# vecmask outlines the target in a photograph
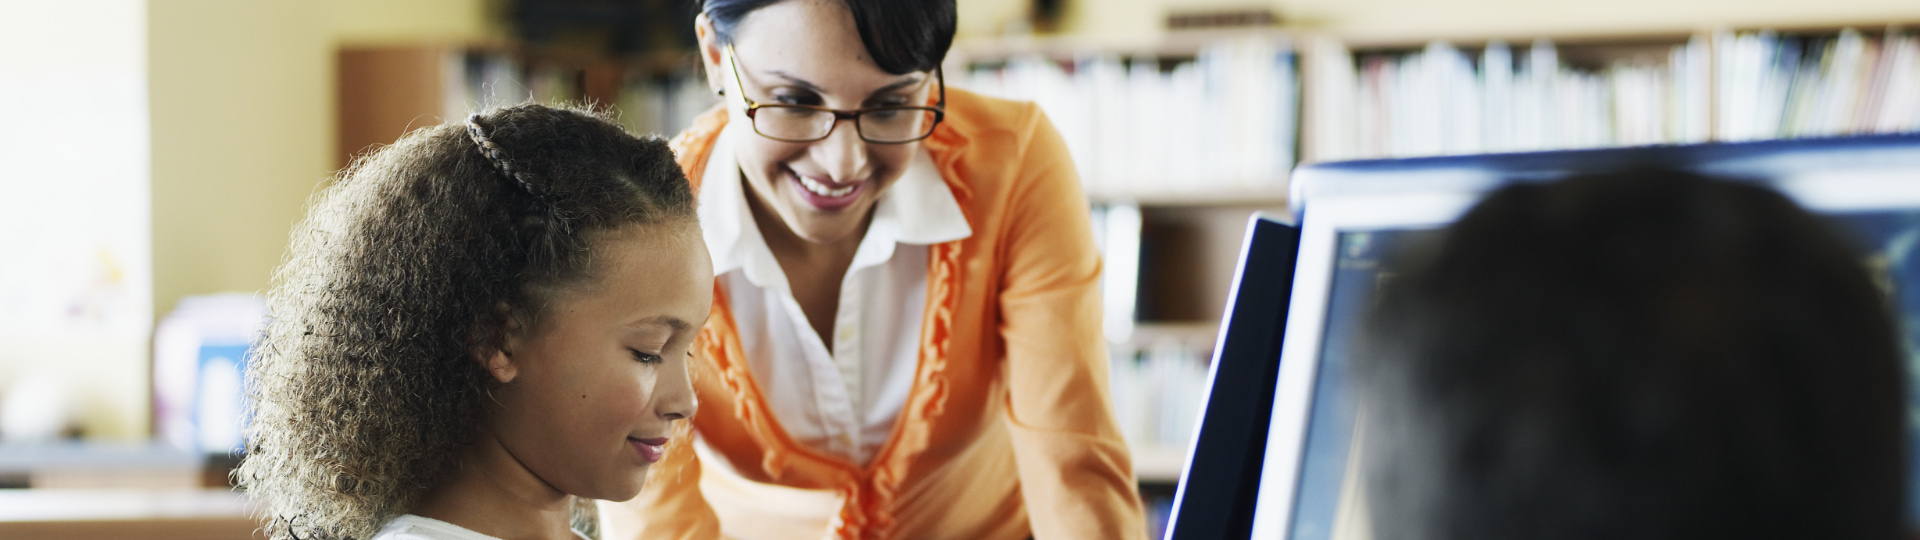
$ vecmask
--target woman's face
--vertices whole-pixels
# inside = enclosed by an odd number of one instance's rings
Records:
[[[676,420],[686,420],[695,413],[696,403],[688,376],[688,356],[695,333],[708,317],[712,291],[711,262],[697,227],[690,224],[635,225],[606,233],[595,241],[590,277],[557,293],[533,326],[509,328],[506,344],[504,377],[497,358],[488,370],[505,384],[491,392],[498,405],[485,426],[510,454],[547,485],[566,494],[609,500],[628,500],[638,494],[650,465],[657,461]]]
[[[732,46],[744,96],[758,103],[816,105],[847,111],[880,105],[924,105],[934,88],[929,71],[895,75],[880,70],[862,44],[849,10],[838,0],[787,0],[752,11],[734,29]],[[744,130],[735,142],[738,165],[753,196],[762,207],[779,217],[797,236],[820,244],[856,238],[880,194],[903,174],[919,143],[879,144],[862,141],[852,120],[841,120],[826,139],[805,143],[781,142]],[[725,46],[715,35],[704,14],[696,23],[710,84],[727,92],[732,124],[743,128],[751,126],[724,62]]]

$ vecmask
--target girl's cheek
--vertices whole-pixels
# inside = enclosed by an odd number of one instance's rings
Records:
[[[637,416],[645,414],[655,385],[658,368],[646,369],[640,376],[621,379],[619,384],[609,392],[604,403],[607,411],[619,411],[626,416]]]

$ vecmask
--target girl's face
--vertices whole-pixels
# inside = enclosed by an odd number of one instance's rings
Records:
[[[733,85],[724,47],[703,14],[696,23],[710,85],[727,93],[732,125],[747,128],[752,126],[737,92],[758,103],[816,105],[847,111],[882,105],[925,105],[935,86],[928,71],[895,76],[879,69],[861,41],[848,9],[838,0],[787,0],[752,11],[735,26],[733,48],[740,86]],[[851,119],[839,121],[826,139],[804,143],[790,143],[767,138],[745,128],[734,141],[738,165],[749,187],[749,196],[784,222],[797,236],[818,244],[856,238],[881,193],[901,176],[918,148],[918,143],[882,144],[863,142]]]
[[[490,373],[505,384],[491,392],[498,405],[485,426],[511,456],[551,488],[562,493],[606,500],[628,500],[638,494],[650,464],[659,460],[675,421],[689,419],[697,406],[689,380],[688,361],[693,337],[708,317],[713,285],[710,259],[696,226],[689,224],[636,225],[609,232],[595,241],[590,277],[555,294],[533,327],[509,327],[505,350],[486,363]]]

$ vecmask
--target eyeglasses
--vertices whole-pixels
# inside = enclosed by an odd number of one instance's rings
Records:
[[[925,139],[944,118],[944,79],[942,70],[936,68],[935,73],[939,87],[939,98],[935,106],[880,106],[847,111],[812,105],[782,104],[763,104],[746,97],[731,43],[726,48],[728,68],[732,71],[734,89],[745,105],[745,112],[757,134],[778,141],[800,143],[822,140],[829,136],[841,120],[853,120],[858,135],[866,142],[884,144],[901,144]]]

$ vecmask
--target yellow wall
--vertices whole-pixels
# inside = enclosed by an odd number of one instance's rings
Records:
[[[469,43],[483,41],[499,36],[499,28],[492,15],[501,9],[501,0],[333,0],[326,2],[334,39],[341,44],[366,45],[388,43],[410,44],[429,43]]]
[[[153,306],[156,321],[172,310],[181,297],[230,291],[264,292],[308,197],[328,179],[334,159],[334,49],[341,43],[481,41],[491,34],[485,0],[342,0],[336,1],[150,0],[147,19],[152,162]],[[78,393],[87,398],[85,428],[95,438],[128,439],[146,437],[149,430],[145,345],[135,354],[125,347],[100,351],[88,365],[132,364],[126,369],[104,369]]]
[[[303,2],[261,2],[246,0],[163,0],[150,2],[149,37],[155,297],[156,315],[168,313],[181,296],[226,291],[263,292],[306,198],[329,174],[333,121],[330,35],[318,4]]]
[[[488,35],[482,0],[345,0],[334,2],[262,2],[250,0],[164,0],[151,2],[150,39],[156,316],[169,312],[181,296],[228,291],[263,291],[284,250],[290,227],[299,219],[304,201],[330,175],[334,140],[334,47],[342,43],[445,41],[475,41]]]

